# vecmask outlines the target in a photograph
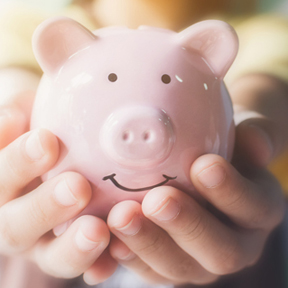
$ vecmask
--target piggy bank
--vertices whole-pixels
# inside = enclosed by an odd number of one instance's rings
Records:
[[[85,212],[104,218],[115,203],[128,199],[141,202],[148,190],[164,185],[173,186],[197,197],[189,176],[190,166],[196,158],[206,153],[216,153],[229,160],[233,151],[234,132],[233,111],[230,98],[224,85],[223,78],[234,60],[238,47],[237,37],[233,29],[224,22],[211,20],[198,23],[178,33],[163,29],[144,26],[134,30],[123,27],[114,27],[99,29],[93,33],[71,19],[63,18],[54,18],[46,21],[37,28],[33,38],[33,46],[36,58],[44,73],[37,93],[32,115],[31,128],[45,128],[53,132],[60,140],[60,157],[57,164],[44,177],[44,181],[64,171],[75,171],[81,173],[91,182],[93,197]]]

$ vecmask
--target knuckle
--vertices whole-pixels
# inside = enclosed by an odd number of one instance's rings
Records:
[[[49,221],[51,218],[48,212],[47,213],[47,208],[46,206],[46,210],[41,201],[40,201],[38,197],[31,197],[30,205],[29,206],[28,215],[30,219],[31,225],[37,228],[40,226],[46,226]]]
[[[183,259],[182,258],[180,262],[174,261],[172,265],[169,267],[168,271],[169,279],[173,279],[173,280],[180,284],[191,283],[197,285],[204,285],[215,282],[219,277],[218,275],[213,274],[209,272],[201,266],[197,265],[195,267],[195,260],[192,258],[188,257],[188,258]]]
[[[240,208],[244,206],[245,207],[247,190],[248,192],[249,190],[248,183],[246,183],[243,179],[237,188],[237,193],[235,193],[235,189],[228,189],[227,195],[224,195],[223,199],[227,198],[226,199],[228,200],[226,204],[225,202],[226,207],[231,209]]]
[[[157,253],[163,249],[163,247],[166,247],[165,242],[166,237],[163,237],[163,235],[154,235],[153,239],[151,239],[148,241],[144,241],[141,246],[137,248],[137,252],[140,254],[144,254],[148,256]],[[157,237],[158,236],[160,237]]]
[[[205,220],[206,219],[199,214],[201,213],[196,213],[193,218],[190,218],[186,223],[179,227],[178,232],[177,230],[177,235],[181,237],[185,242],[189,242],[197,240],[201,238],[205,231],[208,224]]]
[[[138,263],[134,264],[134,270],[138,272],[139,274],[144,276],[144,277],[149,279],[151,274],[154,272],[150,266],[145,263],[141,261],[138,261]]]
[[[236,242],[232,242],[234,243],[230,243],[230,245],[226,245],[225,250],[227,250],[222,253],[220,253],[219,257],[214,261],[213,266],[211,270],[213,270],[211,272],[217,275],[225,275],[237,272],[238,271],[246,266],[245,259],[245,254]]]
[[[12,176],[15,182],[19,182],[18,181],[22,182],[23,176],[24,178],[22,167],[22,165],[18,165],[21,163],[18,161],[13,161],[15,157],[10,157],[10,153],[4,153],[3,155],[4,157],[3,161],[4,160],[2,165],[5,166],[7,175],[10,175],[10,177]]]
[[[257,213],[254,213],[250,219],[249,225],[248,228],[257,228],[266,230],[266,229],[270,230],[273,229],[282,221],[285,214],[285,202],[281,200],[277,201],[276,202],[273,198],[272,200],[267,200],[260,204]]]
[[[274,215],[275,213],[274,208],[272,208],[270,204],[267,203],[267,205],[262,205],[261,209],[259,209],[258,213],[251,216],[249,223],[246,227],[251,229],[256,228],[264,228],[269,226],[274,226]]]
[[[174,261],[172,265],[169,267],[168,271],[168,275],[173,279],[179,280],[177,281],[183,280],[185,281],[190,280],[192,272],[193,266],[192,261],[191,263],[191,258],[186,258],[188,259],[181,259],[183,260],[179,263],[178,261]]]
[[[1,221],[0,222],[0,249],[2,253],[6,255],[10,255],[21,251],[24,250],[23,243],[20,238],[13,227],[15,227],[6,220],[9,219],[9,215],[3,214],[5,213],[2,208],[0,217]]]

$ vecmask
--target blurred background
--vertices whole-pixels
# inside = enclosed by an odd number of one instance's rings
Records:
[[[72,0],[0,0],[0,4],[3,3],[22,2],[26,5],[28,4],[36,8],[39,7],[46,9],[51,12],[56,11],[61,8],[74,1]],[[259,12],[264,12],[273,10],[278,12],[287,13],[288,13],[288,0],[258,0],[258,6]]]
[[[41,7],[43,9],[47,10],[51,12],[56,11],[62,8],[73,1],[71,0],[0,0],[0,4],[3,4],[15,2],[21,2],[25,4],[26,5],[30,5],[35,8]]]

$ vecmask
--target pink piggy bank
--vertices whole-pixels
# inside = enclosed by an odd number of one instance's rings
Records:
[[[149,190],[162,185],[170,185],[195,195],[189,175],[190,166],[196,158],[205,153],[216,153],[229,160],[233,151],[234,132],[233,111],[230,99],[222,79],[236,57],[238,46],[237,36],[232,28],[224,22],[211,20],[198,23],[178,33],[163,29],[148,27],[141,27],[136,30],[121,27],[105,28],[92,33],[73,20],[65,18],[54,18],[43,23],[34,34],[33,45],[36,58],[44,72],[35,101],[31,124],[32,129],[41,127],[50,130],[61,140],[61,156],[55,167],[44,176],[44,180],[52,177],[64,171],[75,171],[81,173],[90,181],[93,191],[93,198],[84,213],[105,217],[113,205],[120,201],[129,199],[141,202],[145,194]]]

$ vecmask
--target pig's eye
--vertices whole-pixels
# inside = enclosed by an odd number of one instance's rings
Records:
[[[165,74],[163,75],[162,75],[161,79],[164,84],[169,84],[171,81],[171,77],[169,75]]]
[[[116,74],[114,73],[110,73],[108,77],[108,80],[111,82],[116,82],[118,78]]]

